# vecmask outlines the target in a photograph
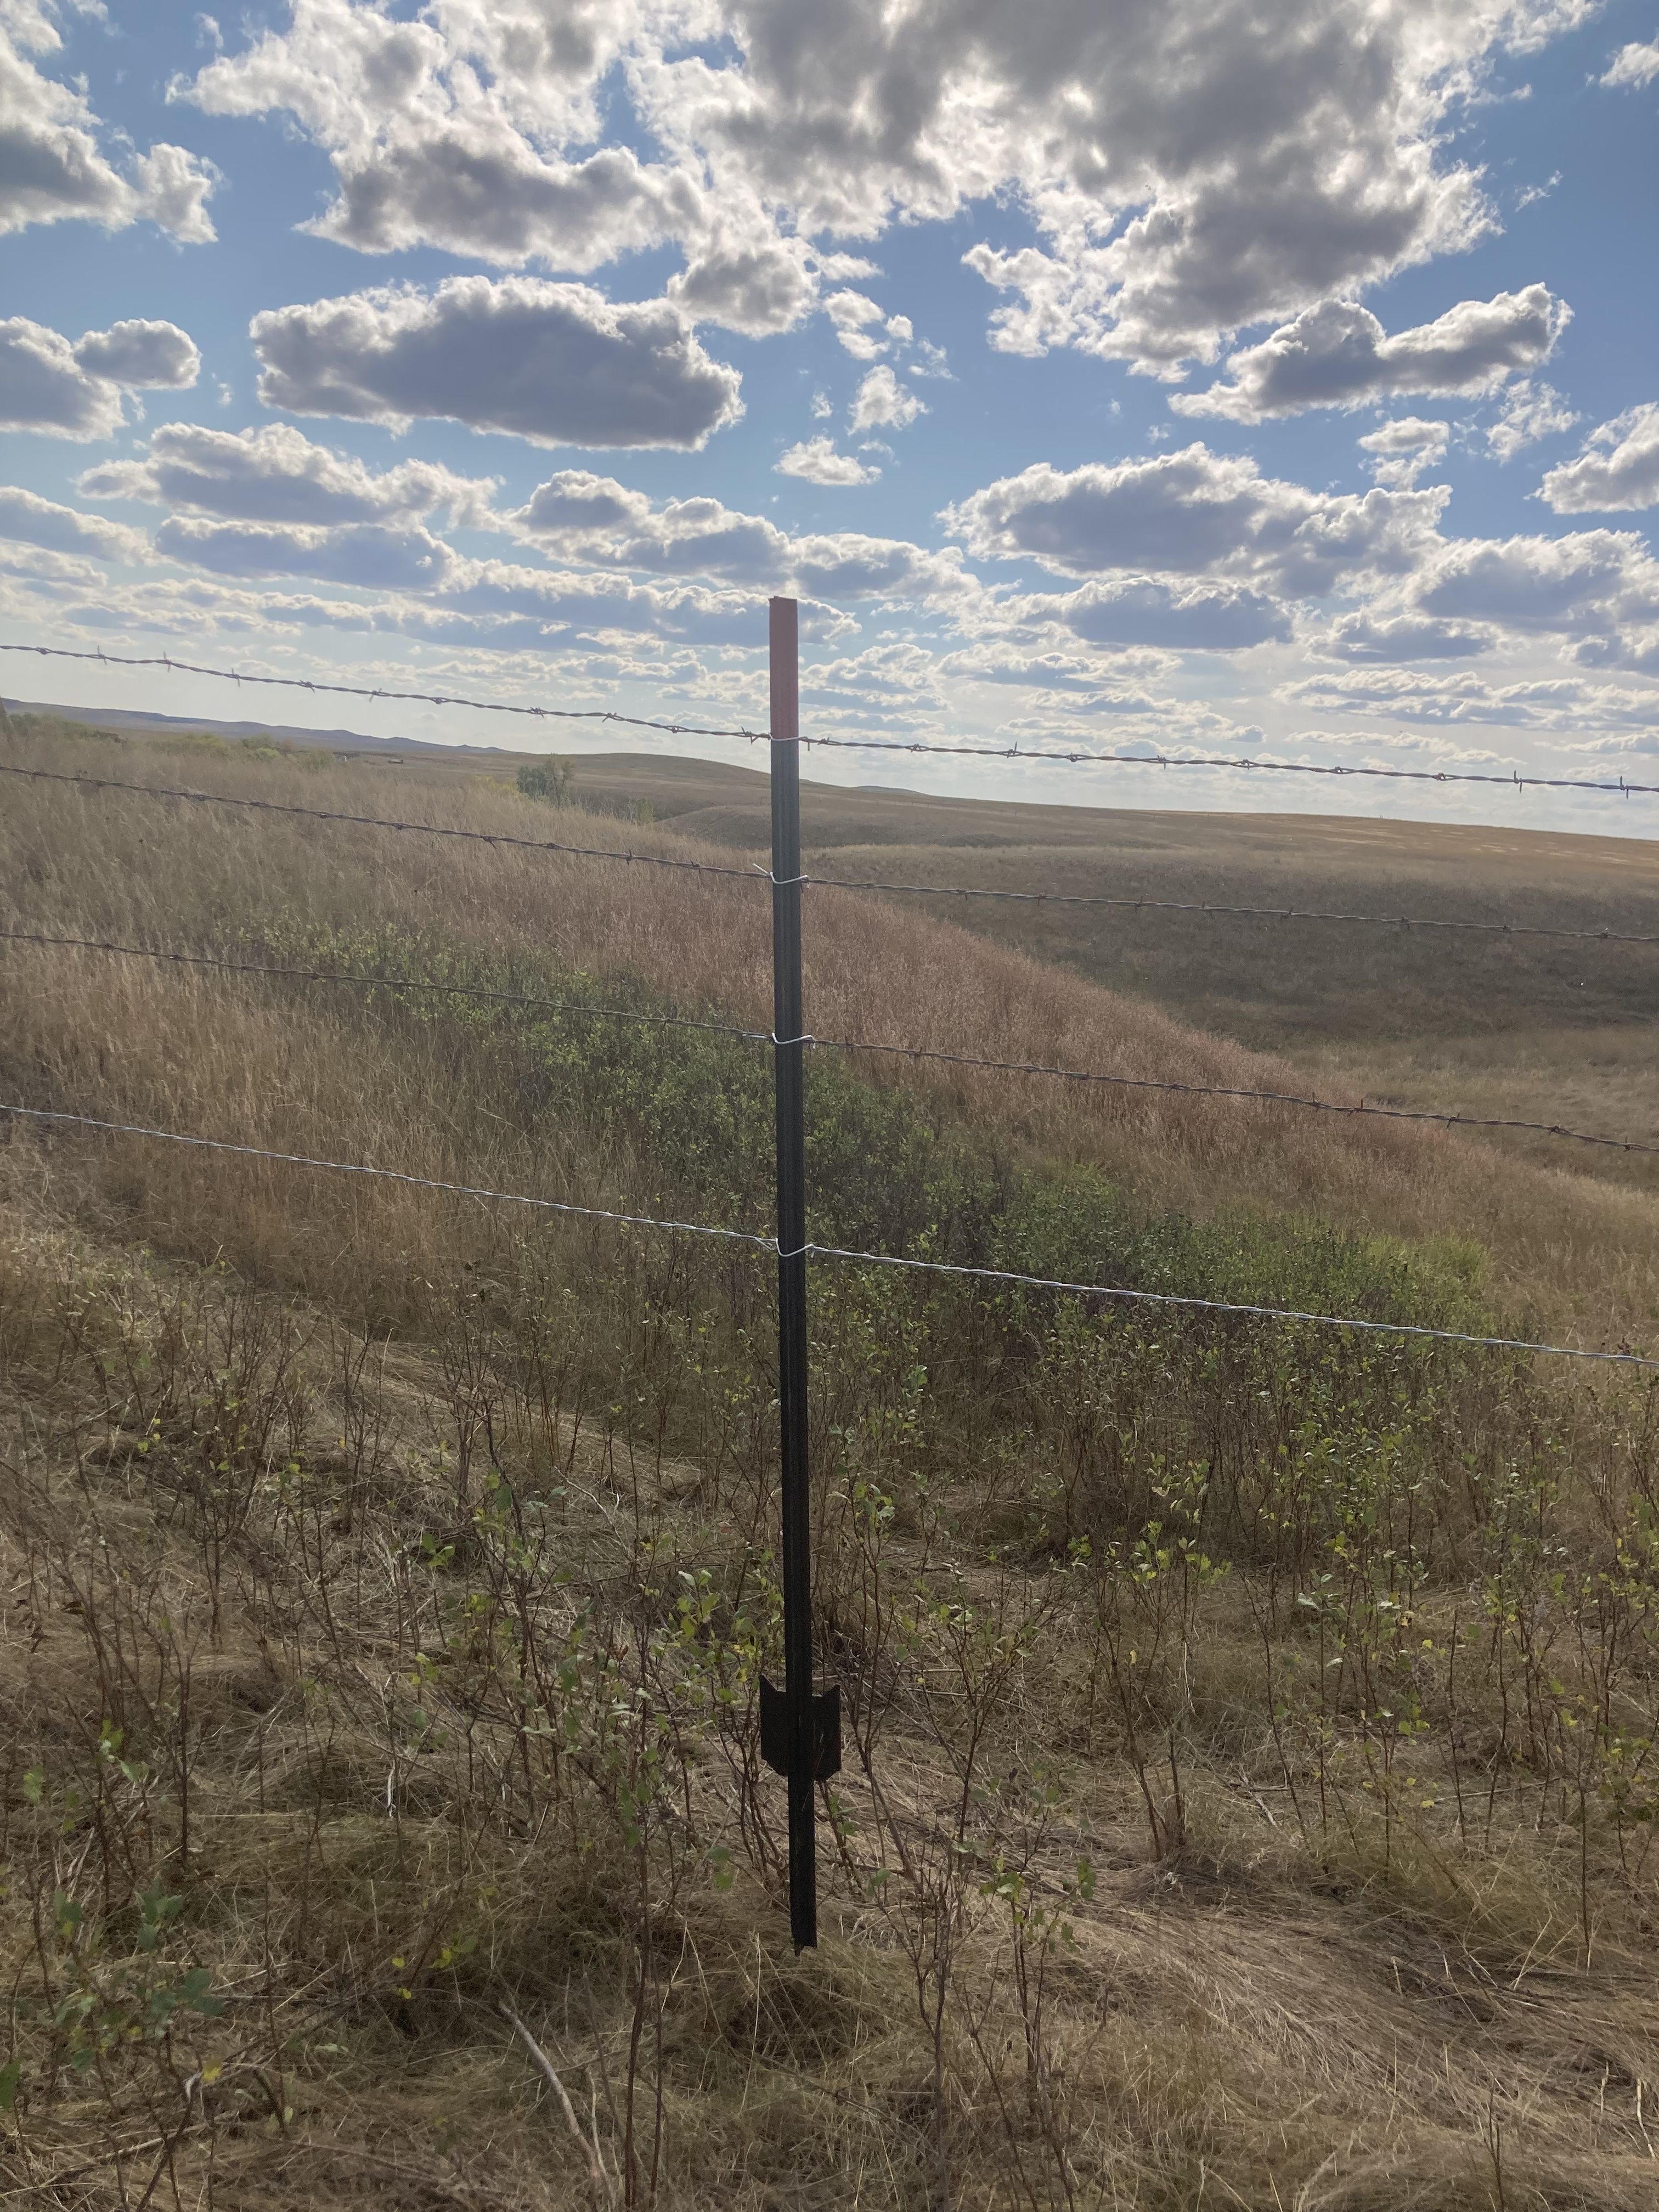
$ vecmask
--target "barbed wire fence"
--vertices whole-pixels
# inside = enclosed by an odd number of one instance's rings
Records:
[[[762,1685],[763,1753],[788,1782],[791,1927],[798,1948],[817,1942],[815,1790],[840,1764],[840,1713],[836,1686],[819,1690],[813,1673],[807,1434],[807,1262],[823,1261],[988,1283],[1113,1304],[1196,1311],[1409,1342],[1418,1340],[1659,1372],[1659,1356],[1139,1289],[815,1242],[807,1235],[803,1071],[808,1053],[873,1055],[1046,1081],[1232,1102],[1268,1109],[1517,1133],[1635,1154],[1659,1154],[1659,1145],[1519,1117],[1489,1116],[985,1056],[904,1041],[815,1036],[806,1030],[802,996],[802,893],[815,887],[864,894],[1108,909],[1595,945],[1659,945],[1659,933],[1549,924],[929,884],[813,873],[801,861],[799,762],[801,747],[1089,765],[1215,769],[1659,797],[1659,785],[1237,758],[805,736],[799,732],[798,605],[775,599],[769,614],[770,726],[765,732],[632,715],[605,708],[562,708],[214,667],[183,659],[3,642],[0,651],[128,668],[147,668],[393,703],[415,702],[562,722],[579,721],[768,745],[773,813],[769,868],[334,809],[0,760],[0,777],[195,806],[228,809],[768,886],[773,911],[773,1029],[403,975],[320,968],[20,927],[0,927],[0,943],[324,988],[431,994],[563,1017],[702,1031],[774,1053],[777,1221],[773,1235],[427,1176],[368,1161],[331,1158],[14,1100],[0,1100],[6,1125],[79,1129],[659,1233],[738,1244],[773,1257],[778,1271],[785,1681]]]

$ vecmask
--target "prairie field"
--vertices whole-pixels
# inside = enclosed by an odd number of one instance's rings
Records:
[[[884,2208],[1639,2212],[1658,2203],[1659,1407],[1651,1370],[1471,1346],[1458,1334],[1659,1353],[1659,1188],[1642,1154],[832,1048],[809,1055],[809,1210],[815,1242],[1030,1275],[1452,1332],[1415,1340],[816,1260],[811,1281],[816,1645],[847,1715],[844,1764],[820,1802],[821,1944],[794,1955],[782,1906],[783,1787],[758,1756],[759,1677],[780,1670],[773,1267],[755,1245],[558,1213],[561,1203],[766,1235],[772,1195],[770,1056],[770,957],[763,781],[744,769],[609,756],[579,759],[565,805],[520,794],[503,757],[361,761],[222,741],[123,740],[20,715],[0,763],[532,841],[496,844],[7,776],[0,864],[0,1098],[36,1111],[0,1129],[0,2202],[67,2208]],[[1502,1112],[1656,1142],[1651,1008],[1659,947],[950,899],[951,884],[1659,932],[1659,848],[1421,825],[1016,807],[808,787],[805,831],[816,873],[938,884],[937,898],[810,890],[805,1005],[813,1034],[1186,1084]],[[634,854],[611,860],[533,849],[541,839]]]

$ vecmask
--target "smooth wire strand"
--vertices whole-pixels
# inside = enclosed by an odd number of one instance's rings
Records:
[[[343,823],[580,857],[611,860],[644,867],[679,871],[750,882],[771,880],[763,870],[609,848],[592,848],[553,841],[386,817],[371,817],[255,798],[216,794],[193,789],[34,769],[0,762],[0,774],[98,790],[111,790]]]
[[[1493,922],[1402,915],[1391,915],[1164,899],[1135,894],[1073,894],[810,875],[802,878],[805,885],[859,891],[995,901],[1044,906],[1068,906],[1191,914],[1202,916],[1373,926],[1392,929],[1456,932],[1650,945],[1659,944],[1659,933],[1622,933],[1607,927],[1577,929],[1557,926]]]
[[[1659,1358],[1633,1352],[1558,1346],[1529,1340],[1483,1336],[1419,1325],[1395,1323],[1068,1281],[1007,1270],[903,1257],[809,1243],[803,1249],[811,1257],[976,1279],[1112,1300],[1303,1323],[1370,1334],[1430,1340],[1487,1348],[1538,1353],[1659,1370]]]
[[[557,842],[309,807],[288,802],[206,793],[197,789],[28,768],[0,761],[0,775],[149,796],[489,844],[775,884],[781,881],[758,863],[743,867],[610,848],[592,848]],[[1636,944],[1659,944],[1659,935],[1636,935],[1601,929],[1577,931],[1562,927],[1479,922],[1414,916],[1374,916],[1278,908],[1220,906],[1122,896],[1029,892],[979,887],[942,886],[805,874],[792,879],[805,887],[1058,905],[1083,905],[1339,923],[1362,923],[1394,928],[1459,931],[1506,936],[1534,936]]]
[[[0,1113],[40,1121],[74,1126],[328,1172],[364,1177],[475,1200],[509,1203],[559,1214],[718,1239],[775,1253],[777,1241],[761,1235],[721,1227],[641,1215],[453,1182],[360,1163],[348,1163],[88,1116],[70,1111],[33,1109],[16,1103],[0,1101]]]
[[[1560,1125],[1511,1117],[1494,1117],[1322,1099],[1314,1096],[1081,1070],[1052,1064],[1018,1062],[901,1043],[805,1035],[790,1040],[732,1024],[645,1011],[599,1006],[410,976],[313,969],[0,927],[0,940],[48,949],[73,949],[237,975],[361,988],[425,992],[573,1016],[588,1016],[719,1034],[755,1044],[792,1045],[852,1054],[878,1054],[1010,1074],[1042,1077],[1073,1083],[1193,1097],[1281,1105],[1350,1117],[1382,1118],[1444,1126],[1524,1132],[1629,1152],[1659,1153],[1658,1145],[1583,1132]]]
[[[802,737],[797,742],[825,750],[872,751],[1097,765],[1215,769],[1449,784],[1477,784],[1621,795],[1659,795],[1659,785],[1551,778],[1512,772],[1507,775],[1467,771],[1422,770],[1206,756],[1130,753],[942,743],[923,740]],[[610,722],[672,734],[738,739],[753,744],[770,741],[770,732],[738,726],[708,726],[626,715],[610,709],[565,709],[382,686],[367,686],[208,666],[162,655],[131,656],[0,641],[0,650],[127,667],[153,667],[231,681],[380,701],[412,702],[546,720]]]
[[[1012,1271],[915,1259],[809,1243],[800,1249],[810,1257],[987,1281],[1110,1300],[1304,1324],[1397,1337],[1419,1339],[1659,1370],[1659,1358],[1629,1352],[1607,1352],[1442,1329],[1051,1279]],[[0,1114],[168,1143],[326,1172],[357,1176],[475,1200],[516,1204],[550,1212],[735,1243],[776,1255],[780,1249],[775,1237],[726,1228],[577,1205],[427,1177],[360,1163],[346,1163],[98,1118],[65,1110],[36,1109],[0,1100]]]

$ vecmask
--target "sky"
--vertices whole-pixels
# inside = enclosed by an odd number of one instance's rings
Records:
[[[804,732],[830,737],[1659,782],[1659,0],[281,0],[218,16],[158,0],[0,0],[0,641],[175,657],[246,670],[763,727],[767,597],[801,601]],[[854,752],[812,756],[814,775],[1061,802],[1345,811],[1659,836],[1659,800],[1106,764],[1079,767]],[[211,680],[4,655],[6,696],[547,750],[545,730],[459,709],[262,701]],[[629,744],[744,757],[743,746],[632,736]]]

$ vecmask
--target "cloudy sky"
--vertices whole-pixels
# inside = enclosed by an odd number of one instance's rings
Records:
[[[0,0],[0,636],[571,705],[763,722],[764,599],[783,590],[804,602],[806,726],[832,733],[1659,780],[1659,0],[275,0],[219,17],[157,0]],[[1126,769],[932,764],[944,788],[1156,804],[1343,806],[1656,834],[1659,804]],[[319,721],[459,741],[504,742],[501,723],[459,713],[261,709],[205,680],[123,676],[3,656],[8,696]],[[849,780],[921,781],[921,763],[848,755]]]

